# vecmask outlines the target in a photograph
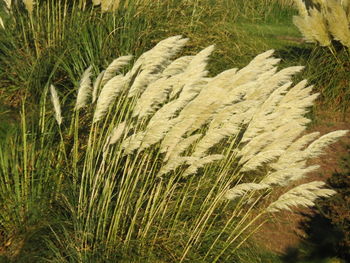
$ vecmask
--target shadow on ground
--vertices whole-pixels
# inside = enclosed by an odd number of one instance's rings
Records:
[[[336,173],[331,176],[327,181],[330,187],[336,190],[337,194],[328,199],[322,200],[318,203],[318,209],[310,214],[303,214],[305,220],[302,220],[299,227],[305,234],[305,236],[297,247],[289,247],[282,257],[282,262],[287,263],[297,263],[301,262],[310,263],[331,263],[350,262],[350,176],[350,172],[344,174]],[[350,165],[350,155],[344,159]],[[346,166],[349,170],[349,165]]]

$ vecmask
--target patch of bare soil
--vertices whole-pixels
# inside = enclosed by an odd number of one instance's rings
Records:
[[[300,213],[281,212],[275,214],[273,219],[271,222],[267,223],[256,233],[254,237],[258,242],[269,250],[279,254],[283,254],[290,248],[296,247],[305,234],[299,226],[304,218]],[[345,172],[341,164],[341,160],[348,154],[350,154],[348,146],[350,146],[350,131],[347,135],[337,142],[331,145],[326,149],[325,154],[316,159],[310,161],[310,164],[316,164],[320,165],[320,169],[317,171],[309,174],[306,179],[304,179],[302,183],[315,180],[320,180],[325,181],[333,174],[337,172]],[[317,118],[313,125],[307,130],[310,132],[319,131],[322,135],[335,130],[350,130],[350,111],[346,113],[335,112],[320,108],[316,110],[315,115]],[[300,212],[309,214],[313,211],[310,209],[303,209],[298,211]]]

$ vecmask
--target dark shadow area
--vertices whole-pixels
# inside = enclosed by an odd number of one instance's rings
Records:
[[[316,262],[314,263],[332,262],[328,260],[336,258],[340,261],[333,262],[350,262],[350,172],[344,174],[338,173],[333,174],[327,181],[328,185],[338,192],[329,199],[320,200],[317,204],[317,208],[310,214],[303,214],[305,220],[300,224],[300,228],[305,234],[305,238],[300,242],[299,246],[289,248],[282,257],[282,261],[286,263],[309,262],[307,263]],[[344,159],[346,169],[350,171],[350,155]]]
[[[328,48],[324,47],[316,46],[311,43],[306,43],[300,38],[295,38],[295,41],[300,41],[301,39],[301,44],[297,46],[293,45],[287,46],[285,48],[275,51],[275,55],[283,60],[288,61],[298,61],[303,60],[307,61],[311,59],[330,62],[330,61],[334,61],[334,55]],[[332,42],[332,46],[337,55],[344,65],[348,64],[347,48],[342,45],[339,41],[333,40]],[[293,37],[291,40],[293,41]]]
[[[350,258],[348,253],[342,245],[345,235],[342,229],[333,224],[331,220],[320,214],[315,214],[313,215],[305,215],[305,220],[300,227],[304,230],[307,237],[300,243],[298,247],[290,247],[281,258],[283,262],[287,263],[310,262],[323,262],[331,258],[339,258],[347,261],[344,262],[349,262]]]
[[[308,59],[313,53],[313,48],[312,46],[308,47],[301,45],[299,46],[288,46],[283,49],[277,50],[275,52],[275,56],[282,59],[282,61],[298,61],[302,58]]]

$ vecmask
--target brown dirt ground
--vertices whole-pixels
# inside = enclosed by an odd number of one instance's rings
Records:
[[[261,245],[269,250],[282,255],[287,249],[296,247],[305,234],[299,227],[300,222],[303,220],[303,216],[299,213],[282,212],[276,214],[271,222],[266,224],[256,233],[254,237]],[[341,163],[342,158],[350,153],[348,146],[350,146],[350,133],[337,142],[331,145],[326,149],[325,154],[316,159],[310,161],[310,164],[317,164],[322,167],[317,171],[309,174],[307,179],[303,180],[306,182],[316,180],[327,180],[334,172],[342,172],[343,170]],[[329,132],[342,129],[350,130],[350,111],[343,113],[322,109],[322,106],[315,110],[315,115],[317,118],[313,125],[308,130],[308,132],[319,131],[322,135]],[[308,213],[312,213],[311,209],[304,209],[299,212]]]

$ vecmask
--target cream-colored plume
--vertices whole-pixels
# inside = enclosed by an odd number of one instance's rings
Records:
[[[90,79],[92,72],[92,66],[89,66],[84,72],[81,79],[79,87],[78,92],[75,109],[78,110],[82,108],[87,105],[89,97],[90,98],[91,97],[92,87],[91,79]]]
[[[325,13],[329,28],[330,33],[333,35],[334,39],[339,41],[345,46],[349,48],[350,48],[350,36],[349,21],[344,9],[338,1],[334,0],[327,0],[326,3]]]
[[[293,22],[299,29],[303,35],[306,41],[318,43],[322,46],[329,46],[332,44],[332,40],[337,40],[350,49],[350,31],[349,27],[350,15],[349,1],[333,0],[309,0],[310,3],[307,8],[302,0],[295,0],[296,3],[299,10],[300,15],[293,18]]]
[[[310,207],[315,205],[314,202],[317,198],[322,197],[328,197],[337,193],[333,190],[329,189],[325,189],[321,188],[326,184],[324,182],[314,181],[314,182],[303,184],[298,186],[294,188],[282,195],[274,202],[269,205],[266,212],[276,212],[282,210],[287,210],[291,211],[291,207]]]
[[[294,0],[295,4],[298,9],[299,13],[302,17],[306,17],[308,14],[308,13],[304,0]]]
[[[97,101],[96,107],[94,115],[93,122],[96,122],[100,120],[107,112],[110,106],[117,96],[117,95],[123,91],[127,84],[127,79],[122,75],[117,75],[111,79],[106,83],[102,89]]]
[[[106,69],[102,77],[101,83],[102,87],[104,85],[118,73],[120,74],[120,69],[121,69],[129,63],[132,58],[133,57],[129,55],[127,56],[122,56],[114,60]]]
[[[106,71],[99,74],[94,82],[92,94],[93,102],[97,100],[93,117],[94,129],[101,138],[103,167],[99,171],[106,171],[108,163],[115,156],[123,157],[120,167],[122,175],[132,173],[134,168],[139,171],[137,177],[151,178],[156,175],[159,180],[174,176],[184,181],[189,176],[203,176],[206,180],[218,173],[216,179],[222,186],[219,194],[230,200],[243,197],[256,198],[254,191],[264,190],[267,194],[276,187],[285,186],[296,182],[318,168],[318,166],[307,166],[307,160],[321,154],[327,146],[345,135],[347,131],[335,131],[319,137],[319,133],[304,134],[310,121],[305,115],[318,96],[306,82],[302,81],[293,85],[292,77],[304,68],[297,66],[277,70],[279,59],[273,58],[273,49],[256,56],[246,67],[239,69],[229,69],[215,76],[208,77],[207,62],[215,46],[209,46],[193,56],[174,58],[187,42],[185,38],[175,36],[162,41],[139,57],[129,71],[122,76],[120,69],[130,61],[131,56],[123,56],[115,60],[107,67]],[[322,188],[324,184],[319,182],[312,182],[294,188],[267,207],[268,213],[295,206],[312,206],[317,197],[330,196],[334,191]],[[86,104],[91,92],[90,69],[83,74],[79,91],[76,108],[81,108]],[[57,94],[52,85],[51,90],[57,121],[61,125],[60,111]],[[319,16],[320,12],[311,10],[302,19],[312,16]],[[123,170],[124,161],[133,164]],[[114,129],[107,125],[117,125]],[[109,147],[115,143],[117,147]]]
[[[184,46],[188,40],[179,36],[174,36],[159,42],[155,47],[150,50],[146,52],[135,62],[134,66],[129,73],[132,76],[137,75],[129,90],[129,97],[132,97],[138,94],[140,94],[146,89],[147,85],[161,77],[160,71],[161,72],[171,63],[170,59],[172,59]]]
[[[95,103],[97,99],[99,90],[101,86],[102,79],[105,72],[104,70],[101,72],[100,72],[95,81],[94,80],[92,95],[92,103]]]
[[[261,184],[253,183],[241,183],[230,189],[225,193],[224,198],[231,200],[233,200],[235,199],[243,196],[249,192],[254,191],[261,190],[269,188],[269,185],[267,184],[259,183]]]
[[[52,85],[50,85],[50,87],[51,99],[54,107],[56,122],[57,120],[58,125],[61,125],[62,121],[61,108],[58,95],[56,90],[54,86]]]

